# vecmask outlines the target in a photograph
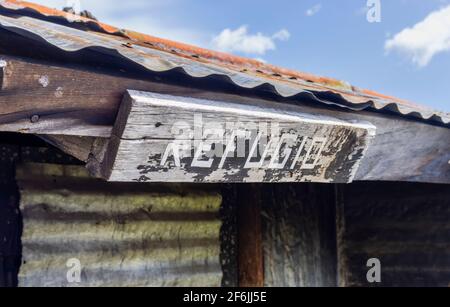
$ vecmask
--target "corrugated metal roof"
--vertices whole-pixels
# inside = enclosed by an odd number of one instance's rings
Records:
[[[436,111],[430,108],[367,90],[360,89],[345,82],[334,79],[319,77],[262,63],[258,61],[212,51],[135,32],[116,28],[81,16],[74,22],[74,15],[23,1],[7,0],[0,3],[0,7],[9,14],[13,14],[15,18],[0,16],[0,27],[26,36],[32,39],[43,39],[49,43],[65,51],[74,52],[87,48],[113,56],[127,58],[154,72],[161,72],[179,68],[192,77],[208,77],[221,76],[240,87],[253,89],[264,85],[273,92],[284,97],[306,94],[320,103],[337,105],[355,110],[373,109],[390,111],[398,114],[444,124],[450,124],[450,114]]]
[[[221,194],[214,192],[179,191],[145,185],[138,188],[127,185],[113,185],[90,178],[83,167],[42,164],[26,164],[17,169],[17,176],[21,193],[21,208],[24,220],[23,241],[23,262],[19,277],[20,286],[207,286],[221,286],[222,272],[220,261],[220,229],[222,224],[219,218],[219,211],[222,201]],[[81,284],[70,284],[67,279],[67,261],[75,258],[81,262]]]

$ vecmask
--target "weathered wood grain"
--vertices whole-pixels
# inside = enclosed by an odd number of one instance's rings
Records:
[[[152,81],[141,79],[131,78],[127,72],[101,69],[94,67],[70,66],[4,55],[0,55],[0,60],[2,64],[0,71],[1,80],[0,101],[0,131],[40,134],[109,137],[124,93],[129,89],[152,91],[175,94],[199,93],[201,95],[205,95],[204,91],[177,86],[172,86]]]
[[[190,182],[350,182],[353,177],[375,131],[374,127],[369,124],[350,123],[326,117],[232,103],[209,100],[203,100],[148,93],[129,91],[121,107],[103,168],[103,176],[110,181]]]
[[[363,160],[354,180],[363,181],[398,181],[432,183],[450,183],[450,129],[411,122],[394,120],[391,120],[375,117],[370,119],[373,124],[377,127],[377,135]]]
[[[41,136],[42,139],[60,149],[66,153],[84,162],[88,161],[93,149],[94,143],[98,138],[92,137],[70,136],[62,136],[46,135]]]
[[[261,190],[259,185],[240,185],[237,187],[238,205],[238,239],[239,287],[264,287],[264,265],[263,240],[261,214],[261,205],[262,201],[261,194]]]
[[[260,189],[262,197],[262,217],[264,250],[265,286],[272,287],[335,287],[337,283],[336,225],[335,220],[334,193],[334,185],[314,184],[286,184],[284,185],[261,185]]]
[[[111,133],[111,123],[114,119],[114,109],[110,107],[114,104],[114,100],[118,101],[123,93],[110,90],[116,86],[118,78],[101,76],[97,74],[66,68],[42,64],[7,56],[0,56],[4,64],[4,70],[2,86],[0,93],[0,131],[16,132],[38,134],[58,134],[82,136],[98,136],[109,137]],[[93,95],[97,90],[98,96]],[[105,80],[108,83],[102,84]]]

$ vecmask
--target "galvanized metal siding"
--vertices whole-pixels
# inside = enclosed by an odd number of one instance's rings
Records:
[[[341,286],[434,286],[445,287],[450,286],[450,189],[444,185],[407,184],[403,183],[372,183],[366,182],[342,186],[338,207],[338,229],[339,277]],[[371,258],[378,258],[381,263],[381,284],[369,284],[366,277],[368,271],[367,262]]]
[[[19,286],[220,286],[222,279],[220,260],[220,234],[221,222],[218,215],[222,200],[220,194],[213,191],[201,192],[174,187],[170,189],[153,185],[136,185],[110,184],[90,179],[83,168],[57,165],[29,164],[18,169],[17,176],[21,192],[21,206],[24,219],[23,246],[23,263],[19,277]],[[65,265],[70,258],[80,259],[82,269],[82,282],[78,284],[69,284],[66,277],[69,268]]]

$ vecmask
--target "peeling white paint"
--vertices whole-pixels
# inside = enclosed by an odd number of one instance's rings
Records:
[[[45,89],[50,83],[48,76],[44,76],[46,75],[42,76],[41,76],[38,81]]]
[[[108,153],[115,161],[109,165],[104,164],[102,172],[106,180],[121,182],[266,182],[332,182],[347,183],[353,180],[364,153],[375,130],[375,126],[367,123],[347,122],[336,119],[293,111],[288,114],[273,108],[262,108],[228,102],[209,101],[191,98],[181,98],[177,100],[172,96],[144,93],[140,96],[130,91],[129,99],[125,99],[121,107],[123,112],[118,122],[125,125],[119,144]],[[196,140],[203,140],[208,123],[215,123],[215,148],[224,148],[224,152],[214,151],[211,146],[205,148],[203,141],[196,145]],[[246,143],[253,143],[253,149],[245,147],[240,152],[238,143],[235,147],[236,123],[255,123],[248,128],[244,127],[238,129],[247,129],[243,135]],[[173,128],[181,120],[193,129],[179,143]],[[246,136],[256,135],[252,131],[268,136],[268,142],[261,142],[259,138],[254,142]],[[254,155],[255,146],[261,147],[259,160],[249,163]],[[230,135],[231,143],[227,146],[226,135]],[[196,128],[202,129],[197,137],[195,132]],[[198,123],[195,116],[199,116],[203,119]],[[171,115],[166,115],[169,107]],[[207,161],[201,157],[208,157]]]
[[[55,94],[54,94],[56,98],[62,98],[64,94],[64,88],[62,87],[58,87],[55,92]]]

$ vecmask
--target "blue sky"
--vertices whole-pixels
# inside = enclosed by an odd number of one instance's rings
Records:
[[[239,0],[216,1],[208,0],[81,0],[81,8],[89,10],[102,21],[108,23],[162,37],[190,43],[208,48],[217,49],[264,61],[281,66],[319,75],[337,78],[355,85],[431,106],[450,113],[450,0],[381,0],[381,22],[369,23],[367,19],[367,0]],[[35,0],[35,2],[58,8],[77,1],[69,0]]]

